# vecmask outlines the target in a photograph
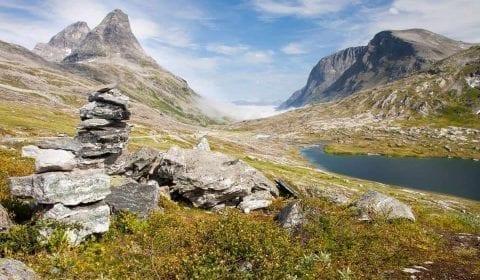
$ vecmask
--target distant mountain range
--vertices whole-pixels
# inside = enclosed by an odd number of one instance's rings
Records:
[[[472,46],[473,44],[453,40],[438,34],[422,29],[410,29],[397,31],[383,31],[375,35],[367,46],[354,47],[345,49],[321,59],[311,72],[308,78],[307,83],[303,88],[293,93],[291,97],[280,105],[280,110],[292,107],[300,107],[309,104],[338,100],[357,92],[377,87],[398,80],[418,71],[428,68],[434,63]]]

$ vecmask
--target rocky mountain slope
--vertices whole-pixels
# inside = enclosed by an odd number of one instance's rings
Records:
[[[48,44],[39,44],[32,51],[50,62],[49,66],[63,71],[75,76],[75,80],[87,80],[99,85],[114,84],[134,101],[141,103],[151,108],[159,110],[184,122],[205,124],[218,121],[207,116],[198,104],[202,98],[190,88],[187,82],[183,79],[162,68],[154,59],[147,55],[132,32],[128,16],[120,10],[116,9],[107,15],[99,25],[90,31],[87,25],[81,22],[71,25],[53,37]],[[60,84],[55,91],[65,93]],[[31,88],[35,81],[30,81],[27,86]],[[33,57],[30,53],[27,57]]]
[[[36,54],[43,57],[48,60],[58,62],[62,61],[65,57],[71,54],[72,50],[78,48],[81,42],[85,39],[86,35],[90,32],[90,28],[88,26],[86,22],[79,21],[68,26],[63,30],[51,38],[51,40],[47,43],[38,43],[32,51]]]
[[[418,71],[428,68],[433,63],[471,46],[470,44],[450,39],[423,29],[411,29],[398,31],[383,31],[375,35],[367,46],[349,48],[323,58],[319,62],[312,70],[305,87],[296,92],[279,107],[283,109],[291,107],[299,107],[309,104],[340,99],[359,91],[374,88],[400,79]]]

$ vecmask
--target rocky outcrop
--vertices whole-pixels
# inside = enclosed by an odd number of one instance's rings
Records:
[[[360,218],[362,220],[370,220],[380,216],[381,217],[385,217],[388,219],[393,219],[404,218],[415,222],[415,217],[411,208],[407,205],[394,198],[385,195],[376,191],[370,190],[363,194],[358,200],[354,202],[351,206],[359,210]]]
[[[0,280],[38,280],[41,278],[36,275],[34,271],[21,262],[16,260],[3,258],[0,258]]]
[[[278,222],[281,227],[286,229],[291,232],[293,232],[299,229],[304,225],[306,221],[306,217],[300,201],[296,201],[291,203],[284,208],[279,213],[276,218]]]
[[[90,31],[90,29],[86,22],[77,22],[68,26],[63,30],[51,38],[47,44],[43,43],[39,43],[33,48],[32,52],[42,57],[47,60],[51,61],[58,62],[62,61],[65,57],[71,54],[74,49],[76,49],[85,38]]]
[[[165,153],[160,161],[156,174],[158,180],[170,182],[172,192],[191,202],[195,207],[210,208],[220,204],[239,206],[243,210],[250,209],[246,211],[267,207],[279,193],[276,185],[265,177],[255,169],[238,159],[216,152],[207,151],[202,149],[184,149],[174,146]]]
[[[443,59],[473,45],[453,40],[426,30],[418,29],[410,29],[398,31],[383,31],[375,35],[368,45],[346,49],[321,59],[311,71],[306,86],[297,91],[286,101],[280,105],[281,110],[291,107],[299,107],[309,104],[341,99],[354,93],[362,90],[374,88],[405,77],[417,71],[425,69],[435,62]]]
[[[1,205],[0,206],[0,232],[7,231],[8,231],[13,224],[10,218],[9,214],[5,208]]]
[[[74,139],[46,140],[39,142],[38,146],[27,146],[22,149],[22,156],[35,158],[36,174],[30,176],[9,178],[9,185],[12,195],[23,198],[33,198],[41,207],[48,210],[41,215],[41,220],[52,220],[72,225],[80,225],[66,231],[70,242],[75,245],[84,240],[88,235],[107,231],[109,227],[109,217],[110,209],[103,201],[110,193],[111,178],[106,173],[105,168],[123,153],[126,146],[130,129],[125,120],[129,118],[128,99],[115,89],[105,88],[89,95],[89,103],[81,109],[81,117],[82,121],[79,126],[77,135]],[[55,229],[47,227],[41,233],[47,237]]]

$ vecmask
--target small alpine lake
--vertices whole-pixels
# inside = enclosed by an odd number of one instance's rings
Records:
[[[325,153],[323,144],[315,146],[308,147],[301,150],[301,155],[319,168],[323,170],[345,175],[392,185],[396,185],[419,190],[423,190],[453,195],[474,200],[480,200],[480,161],[460,159],[436,158],[391,157],[376,155],[337,155]]]

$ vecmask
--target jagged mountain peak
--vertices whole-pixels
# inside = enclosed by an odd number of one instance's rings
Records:
[[[73,50],[79,46],[90,30],[86,22],[78,21],[68,26],[64,29],[52,37],[47,44],[43,43],[39,43],[34,47],[33,52],[41,56],[47,60],[52,61],[58,62],[62,61],[65,57],[71,54]]]
[[[64,60],[66,62],[75,62],[92,59],[99,57],[122,57],[122,58],[134,61],[143,61],[152,63],[153,61],[144,51],[134,34],[133,34],[128,16],[121,9],[115,9],[106,16],[98,26],[88,33],[78,48],[73,51],[71,55],[67,56]]]

